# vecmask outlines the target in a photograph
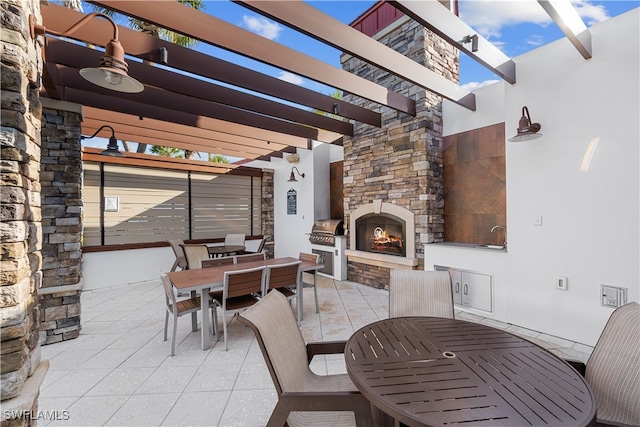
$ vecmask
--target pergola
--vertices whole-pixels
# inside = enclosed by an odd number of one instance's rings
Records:
[[[268,160],[272,156],[295,151],[296,147],[308,148],[312,140],[340,145],[343,135],[353,136],[352,120],[380,127],[381,117],[380,111],[365,108],[271,77],[223,60],[120,26],[119,39],[127,54],[144,62],[129,60],[129,74],[145,85],[144,91],[136,94],[115,92],[89,83],[78,74],[79,69],[98,63],[102,52],[74,43],[46,36],[44,88],[47,97],[84,105],[83,134],[92,134],[104,124],[113,126],[119,139],[243,158]],[[415,102],[410,98],[216,18],[174,1],[92,1],[92,3],[280,68],[409,115],[415,115]],[[372,64],[467,108],[475,111],[475,96],[449,80],[301,1],[236,1],[242,5]],[[475,33],[450,10],[448,0],[416,2],[401,0],[390,3],[490,69],[509,83],[516,83],[516,71],[514,62],[476,33],[473,45],[464,37]],[[570,5],[568,0],[540,2],[583,54],[588,51],[588,31],[571,29],[563,23],[576,11],[571,7],[563,9],[557,5]],[[42,4],[43,23],[46,27],[58,31],[66,30],[82,18],[84,14],[59,6]],[[93,19],[70,36],[89,45],[105,46],[111,37],[110,23],[100,19]],[[221,82],[240,89],[233,89],[215,82]],[[265,96],[254,95],[244,90],[260,93]],[[323,116],[312,110],[330,113]]]

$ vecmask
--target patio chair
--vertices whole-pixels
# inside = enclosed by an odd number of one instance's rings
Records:
[[[318,426],[350,425],[361,426],[376,425],[393,425],[390,418],[374,407],[368,401],[357,389],[347,374],[327,375],[317,375],[308,366],[315,354],[335,354],[344,353],[346,341],[333,342],[305,343],[294,316],[288,306],[286,297],[277,291],[271,291],[255,305],[239,315],[239,320],[250,327],[254,332],[278,395],[278,401],[267,424],[271,426]]]
[[[451,278],[448,271],[432,271],[397,269],[391,269],[390,274],[389,299],[389,317],[414,316],[432,316],[454,319],[454,309]]]
[[[236,265],[237,264],[248,262],[259,261],[263,261],[267,258],[266,257],[264,253],[250,253],[242,255],[237,255],[234,257],[235,261]]]
[[[268,265],[266,269],[264,288],[263,294],[267,294],[271,290],[276,289],[289,300],[296,296],[297,285],[300,278],[300,266],[301,262],[300,260],[284,264]]]
[[[301,273],[301,277],[303,288],[307,288],[312,287],[314,291],[315,302],[316,308],[316,313],[319,313],[319,307],[317,291],[316,279],[315,272],[312,272],[313,278],[313,282],[305,282],[303,279],[303,273]],[[319,263],[319,254],[300,253],[298,258],[302,261],[310,261],[315,263]]]
[[[263,252],[265,244],[267,239],[263,237],[259,242],[257,247],[255,251],[250,251],[246,250],[240,251],[236,254],[241,255],[248,254],[261,253]]]
[[[166,307],[164,331],[164,341],[167,341],[168,323],[170,313],[173,317],[173,324],[171,350],[171,356],[175,356],[175,346],[177,327],[177,319],[182,316],[201,310],[201,301],[200,297],[195,297],[179,300],[177,299],[175,289],[170,280],[165,274],[161,278],[165,293],[166,303]],[[217,331],[214,325],[214,333]]]
[[[181,239],[174,239],[166,241],[170,244],[176,258],[170,271],[172,272],[176,271],[177,267],[179,267],[184,271],[187,267],[187,263],[184,252],[182,246],[185,242]]]
[[[226,246],[233,246],[237,245],[244,246],[245,244],[245,239],[246,235],[244,234],[226,234],[224,244]]]
[[[634,426],[640,425],[640,303],[632,302],[618,308],[612,313],[591,354],[586,364],[576,361],[566,360],[583,375],[594,393],[597,409],[597,425]]]
[[[217,307],[221,307],[223,320],[223,332],[224,336],[225,350],[228,350],[227,333],[227,323],[226,318],[227,314],[232,313],[236,314],[247,309],[253,305],[258,301],[258,297],[262,296],[263,282],[265,267],[255,267],[255,268],[233,271],[224,272],[224,285],[222,295],[214,298],[213,313],[213,322],[217,325]],[[218,341],[217,326],[214,330],[216,338]]]
[[[224,265],[233,265],[235,260],[233,256],[228,256],[226,257],[213,258],[201,259],[200,262],[200,268],[206,268]]]
[[[184,251],[188,269],[196,269],[201,268],[201,260],[209,259],[209,254],[207,246],[203,244],[183,244],[182,247]]]

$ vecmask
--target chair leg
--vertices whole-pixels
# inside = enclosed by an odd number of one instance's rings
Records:
[[[224,337],[225,351],[228,351],[227,338],[227,328],[226,313],[223,309],[223,331]]]
[[[218,332],[218,328],[217,307],[215,303],[214,303],[212,307],[212,323],[215,340],[217,342],[219,339]]]
[[[177,330],[177,316],[174,315],[173,330],[172,339],[171,356],[174,356],[175,354],[175,346]]]
[[[169,314],[169,313],[166,309],[165,311],[165,315],[164,332],[164,341],[167,341],[168,324]]]
[[[319,305],[318,301],[317,286],[314,278],[314,287],[313,285],[315,299],[316,311],[316,313],[319,313]]]

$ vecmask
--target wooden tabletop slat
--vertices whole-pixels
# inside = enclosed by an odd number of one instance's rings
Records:
[[[479,426],[518,426],[522,425],[575,426],[588,425],[595,417],[595,400],[585,381],[568,365],[552,354],[527,340],[488,326],[459,320],[423,317],[385,319],[366,326],[355,332],[347,343],[345,357],[349,375],[360,390],[371,402],[403,423],[412,426],[440,426],[461,424]]]

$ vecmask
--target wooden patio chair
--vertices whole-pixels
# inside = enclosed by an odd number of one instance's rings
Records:
[[[300,267],[301,261],[297,261],[283,264],[270,265],[266,267],[265,281],[263,294],[266,294],[275,288],[289,300],[296,296],[297,286],[300,279]]]
[[[347,374],[327,375],[317,375],[308,366],[315,354],[335,354],[344,353],[346,341],[333,342],[305,343],[292,312],[289,308],[286,297],[277,291],[271,291],[255,305],[239,315],[239,320],[250,327],[254,332],[278,395],[278,401],[267,425],[296,427],[301,426],[348,426],[393,425],[392,420],[372,405],[357,389]]]
[[[597,425],[630,426],[640,426],[640,303],[632,302],[618,308],[612,313],[591,354],[586,364],[571,360],[567,361],[583,375],[594,393],[597,409]]]
[[[303,288],[307,288],[312,287],[314,291],[315,302],[316,308],[316,313],[319,313],[319,307],[317,291],[316,279],[315,272],[310,272],[313,276],[313,282],[305,282],[303,279],[303,273],[301,273],[301,277],[302,283]],[[298,258],[302,261],[310,261],[315,263],[319,263],[319,254],[300,253]]]
[[[262,296],[264,275],[265,267],[255,267],[255,268],[233,271],[224,272],[224,287],[221,296],[214,298],[213,313],[213,322],[217,324],[217,307],[222,308],[223,328],[225,350],[228,350],[227,333],[227,325],[226,316],[230,313],[238,313],[245,310],[253,305],[258,301],[258,297]],[[217,342],[218,339],[217,326],[214,330]]]
[[[181,239],[174,239],[166,241],[170,244],[176,258],[170,271],[172,272],[176,271],[177,267],[179,267],[183,270],[187,269],[187,263],[184,252],[182,246],[185,242]]]
[[[454,307],[451,278],[448,271],[432,271],[397,269],[391,269],[390,274],[389,301],[389,317],[414,316],[430,316],[454,319]]]
[[[234,257],[236,265],[237,264],[248,262],[259,261],[263,261],[267,258],[266,257],[264,253],[247,253],[249,254],[237,255]]]
[[[237,253],[238,255],[253,254],[262,253],[267,239],[263,237],[259,242],[257,247],[255,251],[250,251],[246,250],[240,251]]]
[[[187,263],[187,269],[196,269],[201,268],[201,260],[205,259],[209,259],[209,254],[207,246],[203,244],[182,244],[182,245]]]
[[[224,265],[234,265],[235,261],[233,256],[228,256],[226,257],[213,258],[201,259],[200,262],[200,268],[206,268]]]
[[[201,310],[201,301],[200,297],[195,297],[178,300],[176,296],[176,292],[174,287],[169,278],[164,274],[161,278],[165,292],[166,304],[166,308],[164,330],[164,341],[167,341],[169,315],[173,315],[173,324],[171,350],[171,356],[175,356],[175,346],[177,326],[177,319],[182,316]]]

